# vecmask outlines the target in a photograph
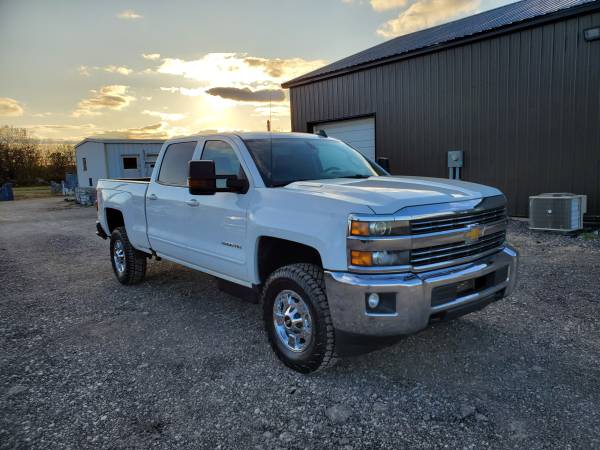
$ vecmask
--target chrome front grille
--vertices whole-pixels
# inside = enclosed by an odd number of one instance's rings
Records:
[[[433,264],[438,264],[470,257],[470,256],[479,255],[501,248],[505,241],[506,235],[506,231],[502,231],[484,236],[476,242],[470,243],[460,242],[449,244],[414,249],[410,251],[410,264],[416,268]]]
[[[363,273],[378,273],[425,272],[471,262],[502,250],[506,243],[506,231],[508,223],[505,196],[499,195],[480,199],[407,207],[392,215],[350,215],[350,221],[368,222],[373,221],[391,221],[402,224],[403,233],[380,236],[351,235],[349,222],[347,243],[348,267],[350,272]],[[353,251],[360,252],[393,252],[396,258],[395,265],[353,265],[351,256]]]
[[[484,224],[496,222],[506,219],[506,207],[498,207],[496,208],[473,212],[441,216],[431,218],[415,219],[410,222],[411,234],[417,234],[432,233],[440,231],[444,231],[463,228],[471,224]]]

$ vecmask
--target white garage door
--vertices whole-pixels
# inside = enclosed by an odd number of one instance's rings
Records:
[[[313,129],[315,133],[323,129],[328,136],[336,138],[348,144],[358,150],[372,160],[375,160],[375,125],[374,118],[368,118],[356,119],[322,123],[314,125]]]

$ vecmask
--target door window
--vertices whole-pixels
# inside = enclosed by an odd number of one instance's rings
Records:
[[[158,182],[169,185],[188,187],[188,182],[189,162],[192,158],[196,146],[196,142],[185,142],[172,144],[168,146],[163,157],[158,178]]]
[[[205,143],[202,155],[202,160],[213,160],[215,163],[215,175],[233,175],[245,179],[246,177],[238,158],[230,144],[223,141],[212,140]],[[226,188],[226,179],[218,179],[216,182],[216,188]]]

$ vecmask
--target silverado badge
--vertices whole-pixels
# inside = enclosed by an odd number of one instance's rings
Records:
[[[468,230],[465,234],[465,241],[468,243],[474,243],[478,241],[480,239],[484,232],[484,226],[477,224],[470,224],[467,226]]]

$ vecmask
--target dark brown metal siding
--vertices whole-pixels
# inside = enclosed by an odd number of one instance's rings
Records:
[[[466,151],[463,179],[499,187],[509,198],[510,214],[527,217],[529,195],[545,192],[565,191],[588,194],[588,214],[600,217],[600,41],[586,42],[583,37],[583,29],[600,25],[600,12],[580,16],[368,69],[296,87],[291,89],[292,130],[308,132],[311,123],[374,114],[376,119],[376,155],[390,157],[392,173],[398,174],[447,177],[447,150],[458,149]]]

